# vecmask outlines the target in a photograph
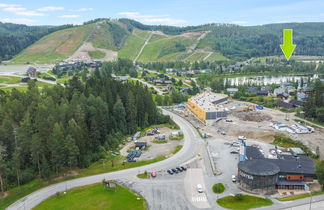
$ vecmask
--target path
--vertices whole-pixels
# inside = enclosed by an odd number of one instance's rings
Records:
[[[149,36],[142,46],[138,54],[133,61],[133,63],[137,63],[136,62],[142,53],[145,47],[148,43],[152,37],[153,36],[153,32],[151,32],[150,36]]]
[[[204,59],[203,57],[203,61],[206,61],[213,53],[214,52],[209,52],[209,53]]]

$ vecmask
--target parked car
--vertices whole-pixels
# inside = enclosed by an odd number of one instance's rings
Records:
[[[226,122],[232,122],[234,121],[230,119],[226,119]]]
[[[198,184],[197,186],[197,190],[199,193],[203,193],[203,188],[201,184]]]
[[[232,175],[232,182],[236,182],[236,175]]]
[[[182,166],[183,167],[179,167],[184,171],[186,171],[188,169],[186,168]]]
[[[175,169],[171,169],[172,171],[173,172],[177,174],[179,172]]]
[[[171,175],[175,174],[173,173],[172,170],[167,170],[167,172]]]
[[[156,172],[152,172],[151,175],[151,177],[155,178],[156,176]]]
[[[176,169],[180,172],[184,171],[180,168],[178,167],[177,167]]]

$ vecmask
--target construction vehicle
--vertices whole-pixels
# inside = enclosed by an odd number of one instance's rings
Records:
[[[254,111],[255,110],[255,106],[253,105],[248,105],[247,107],[243,108],[244,113],[245,112],[250,111]]]

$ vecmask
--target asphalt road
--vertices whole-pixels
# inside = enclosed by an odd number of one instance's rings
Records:
[[[111,179],[118,180],[122,179],[129,180],[138,180],[136,177],[137,174],[146,171],[157,171],[166,169],[172,167],[176,167],[189,160],[196,156],[196,152],[195,148],[200,137],[196,130],[187,121],[176,115],[167,111],[163,110],[164,113],[170,115],[176,123],[180,126],[183,131],[185,136],[184,141],[184,145],[182,149],[177,153],[171,157],[165,160],[145,166],[118,171],[109,173],[102,174],[81,178],[71,180],[48,186],[28,195],[14,203],[6,209],[12,210],[21,209],[31,209],[43,201],[52,196],[57,192],[61,192],[77,187],[91,184],[100,182],[104,179]]]

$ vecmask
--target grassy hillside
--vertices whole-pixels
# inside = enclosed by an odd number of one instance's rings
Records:
[[[22,63],[26,62],[39,63],[52,63],[69,57],[77,50],[84,41],[91,42],[95,49],[106,49],[114,51],[121,58],[128,58],[133,60],[140,54],[138,61],[143,62],[166,61],[200,61],[204,59],[208,61],[226,61],[230,60],[241,61],[257,57],[274,56],[278,56],[283,55],[279,45],[282,43],[282,29],[291,27],[294,31],[294,42],[297,46],[294,56],[298,55],[305,56],[324,56],[324,23],[300,23],[272,24],[260,26],[249,26],[245,27],[231,24],[209,24],[189,27],[157,26],[144,25],[136,21],[125,19],[116,20],[100,19],[98,22],[94,21],[90,24],[71,28],[55,32],[44,37],[40,40],[26,49],[13,59],[13,63]],[[150,40],[141,53],[140,52],[145,42],[150,36]],[[90,57],[95,58],[101,56],[92,54]]]
[[[94,26],[92,23],[88,25],[71,28],[55,32],[41,39],[26,49],[12,60],[12,64],[20,64],[25,62],[38,63],[51,63],[59,61],[66,58],[74,53],[83,43],[88,37],[90,33]]]
[[[133,60],[137,56],[140,51],[141,47],[142,47],[146,40],[150,35],[150,32],[136,29],[134,29],[133,33],[129,36],[128,37],[124,45],[119,52],[119,57],[122,58],[127,58]]]
[[[191,37],[181,36],[170,36],[168,37],[159,39],[154,41],[154,40],[148,43],[148,44],[144,49],[140,57],[139,56],[139,61],[144,62],[146,62],[164,60],[163,57],[167,57],[172,54],[175,53],[185,53],[187,49],[190,45],[194,44],[196,37],[192,36]]]

